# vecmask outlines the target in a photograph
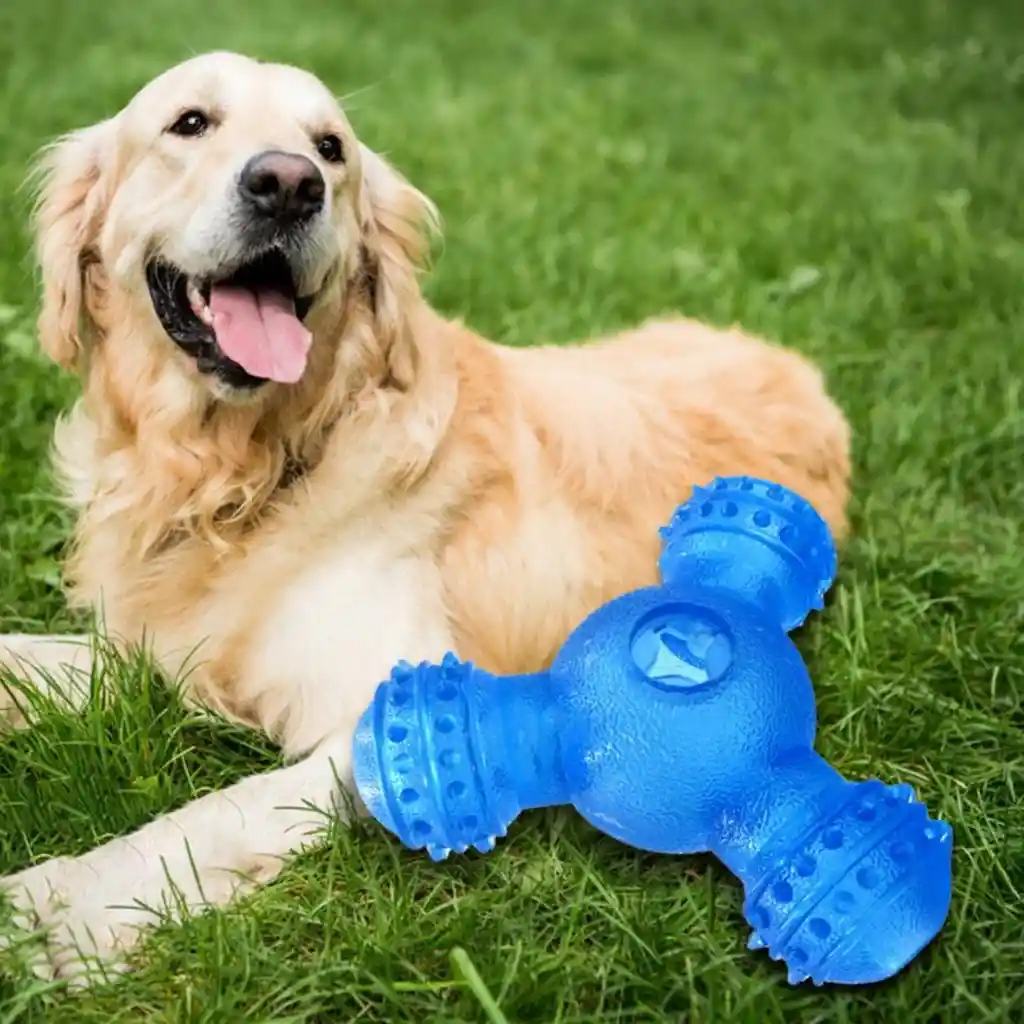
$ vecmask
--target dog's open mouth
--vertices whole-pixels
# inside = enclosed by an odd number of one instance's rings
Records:
[[[194,279],[167,262],[156,258],[147,265],[147,281],[155,311],[168,335],[196,360],[198,368],[205,373],[213,373],[232,386],[253,388],[267,381],[294,383],[305,373],[312,335],[302,322],[314,299],[298,295],[291,265],[283,252],[273,248],[221,278]]]

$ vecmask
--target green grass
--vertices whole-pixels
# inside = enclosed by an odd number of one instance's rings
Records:
[[[56,572],[67,521],[54,503],[45,462],[51,422],[74,388],[34,353],[24,198],[13,200],[31,151],[53,133],[105,116],[157,70],[191,52],[225,46],[308,66],[346,95],[356,129],[437,200],[446,218],[446,244],[428,288],[439,307],[510,343],[589,334],[670,309],[772,335],[820,360],[856,431],[855,533],[829,607],[800,637],[817,682],[821,751],[848,775],[910,781],[955,828],[955,904],[943,935],[896,980],[868,990],[791,989],[765,954],[746,953],[738,885],[709,859],[647,857],[598,836],[571,813],[528,814],[494,854],[437,865],[403,851],[373,826],[342,833],[243,904],[160,932],[146,948],[139,971],[117,986],[66,998],[33,981],[0,981],[0,1021],[498,1022],[727,1021],[1006,1021],[1024,1019],[1024,535],[1024,202],[1024,6],[1012,0],[836,0],[601,0],[388,0],[95,0],[26,0],[0,9],[0,624],[5,631],[69,626]],[[77,852],[275,759],[258,738],[187,715],[139,666],[115,669],[125,699],[73,719],[50,716],[38,730],[0,743],[0,872],[45,855]]]

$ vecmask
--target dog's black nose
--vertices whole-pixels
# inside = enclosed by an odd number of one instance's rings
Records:
[[[325,193],[325,183],[322,175],[312,160],[302,155],[277,151],[266,151],[251,158],[242,169],[238,186],[241,197],[259,214],[280,221],[302,222],[309,219],[323,208]]]

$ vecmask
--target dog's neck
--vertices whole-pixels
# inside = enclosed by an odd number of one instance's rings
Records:
[[[322,342],[311,359],[309,377],[296,389],[269,391],[263,402],[239,406],[211,400],[200,407],[172,407],[186,395],[179,386],[161,388],[163,368],[154,363],[154,388],[138,387],[139,376],[103,355],[116,347],[99,344],[81,412],[90,423],[89,469],[78,474],[84,453],[57,450],[59,469],[65,477],[89,478],[81,496],[69,495],[83,520],[82,536],[93,534],[98,523],[106,523],[122,557],[140,565],[191,542],[215,552],[233,549],[278,510],[302,498],[312,477],[330,473],[325,489],[339,513],[391,487],[391,476],[407,482],[424,471],[452,413],[457,385],[444,338],[445,321],[421,300],[410,303],[404,337],[382,337],[366,294],[330,322],[319,322],[315,329]]]

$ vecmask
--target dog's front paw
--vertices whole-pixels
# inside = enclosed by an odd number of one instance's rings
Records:
[[[67,979],[79,985],[126,970],[126,961],[147,926],[227,904],[235,897],[275,877],[287,857],[320,841],[325,818],[316,808],[336,805],[337,779],[335,764],[348,756],[349,741],[346,736],[300,764],[244,779],[225,790],[209,793],[127,835],[112,840],[80,857],[53,859],[0,880],[0,890],[14,906],[14,928],[6,926],[0,913],[0,941],[19,962],[22,951],[37,974],[50,980]]]
[[[140,928],[158,921],[158,914],[131,901],[132,876],[101,875],[87,859],[58,857],[0,880],[0,886],[13,910],[5,945],[15,947],[36,975],[47,980],[65,979],[79,986],[97,978],[110,977],[126,970],[125,957],[137,942]]]

